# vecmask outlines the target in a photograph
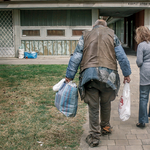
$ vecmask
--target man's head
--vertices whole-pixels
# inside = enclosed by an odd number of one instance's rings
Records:
[[[99,19],[97,20],[96,20],[95,24],[92,26],[101,25],[107,27],[107,22],[105,20]]]

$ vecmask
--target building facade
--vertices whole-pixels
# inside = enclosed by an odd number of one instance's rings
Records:
[[[134,39],[135,30],[139,25],[144,25],[150,28],[150,0],[149,2],[134,0],[131,1],[127,0],[126,2],[117,0],[116,1],[110,0],[100,1],[102,0],[84,0],[80,1],[76,0],[58,0],[57,2],[52,0],[24,0],[20,1],[16,0],[0,0],[0,57],[17,57],[19,47],[22,46],[25,50],[30,52],[34,51],[38,52],[38,55],[70,55],[74,50],[81,35],[83,30],[91,30],[94,23],[98,18],[105,17],[109,27],[115,30],[115,34],[117,35],[124,46],[127,46],[135,50],[137,46]]]

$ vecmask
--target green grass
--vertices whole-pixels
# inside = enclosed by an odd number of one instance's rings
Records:
[[[67,66],[65,65],[0,65],[0,149],[9,150],[56,150],[61,150],[65,149],[69,150],[74,150],[78,149],[81,135],[83,131],[82,126],[85,121],[86,105],[79,100],[78,111],[76,117],[72,118],[68,118],[59,112],[54,105],[55,93],[52,89],[53,86],[63,78],[64,78]],[[74,81],[78,84],[78,78],[79,74],[77,74]],[[43,142],[42,147],[37,141]]]

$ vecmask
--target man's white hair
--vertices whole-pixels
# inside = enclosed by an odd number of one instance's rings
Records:
[[[102,25],[106,27],[107,26],[107,22],[106,21],[101,19],[102,20],[99,19],[97,20],[96,21],[94,25],[94,26],[98,25]]]

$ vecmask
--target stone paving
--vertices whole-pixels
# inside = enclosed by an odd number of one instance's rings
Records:
[[[136,123],[138,122],[138,118],[139,100],[139,70],[137,66],[136,65],[136,56],[129,56],[128,54],[128,59],[129,59],[132,71],[130,86],[131,107],[131,114],[130,119],[124,122],[120,120],[118,113],[118,106],[119,100],[122,94],[123,88],[123,78],[121,70],[119,68],[119,72],[121,80],[121,84],[118,96],[112,103],[111,119],[110,121],[111,125],[113,128],[113,133],[109,135],[101,136],[101,138],[99,146],[94,148],[90,148],[85,141],[85,139],[88,134],[89,129],[88,126],[88,113],[87,116],[87,121],[85,125],[84,123],[83,129],[84,127],[84,132],[81,138],[81,142],[80,146],[81,150],[93,150],[91,149],[98,150],[150,150],[150,124],[146,124],[146,128],[142,129],[136,127]]]

